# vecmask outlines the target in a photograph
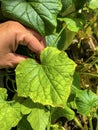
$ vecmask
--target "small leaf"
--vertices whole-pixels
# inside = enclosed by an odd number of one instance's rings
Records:
[[[63,50],[69,49],[67,48],[71,45],[76,34],[76,32],[73,32],[66,28],[64,31],[63,36],[62,34],[62,39],[65,39],[65,42],[63,44]],[[59,43],[58,46],[61,46]],[[65,36],[64,37],[64,35],[65,35]]]
[[[82,24],[83,26],[82,20],[78,19],[66,18],[57,18],[61,21],[64,21],[66,25],[67,29],[68,29],[73,32],[78,32],[79,30],[80,28],[81,30]]]
[[[60,118],[60,117],[64,117],[67,118],[68,121],[72,120],[73,118],[74,120],[75,115],[74,111],[69,108],[70,107],[65,106],[64,108],[59,107],[61,108],[57,107],[59,108],[53,108],[53,111],[51,116],[52,120],[53,121],[54,121]]]
[[[98,96],[90,90],[79,90],[77,93],[76,99],[76,103],[78,112],[79,112],[84,115],[87,116],[91,115],[93,112],[93,110],[95,110],[97,106],[98,108]]]
[[[3,130],[11,130],[11,128],[16,126],[21,118],[20,108],[20,104],[19,103],[15,103],[13,100],[12,102],[6,101],[6,96],[7,98],[6,94],[7,95],[6,89],[2,88],[0,88],[0,129]]]
[[[35,130],[46,130],[47,124],[48,126],[49,118],[49,113],[44,110],[45,109],[39,109],[41,108],[37,109],[39,108],[35,109],[37,108],[33,109],[31,113],[29,115],[27,119],[28,119],[29,123],[30,123],[32,128]]]
[[[74,72],[76,65],[71,59],[69,59],[66,53],[55,48],[51,47],[47,47],[41,52],[40,59],[41,64],[40,64],[36,61],[32,59],[28,59],[18,65],[16,69],[16,75],[17,91],[19,96],[28,97],[30,97],[31,98],[33,102],[37,102],[45,105],[60,106],[64,106],[69,96]]]

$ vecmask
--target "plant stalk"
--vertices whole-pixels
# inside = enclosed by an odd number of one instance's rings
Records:
[[[79,121],[77,117],[75,117],[74,120],[76,122],[77,126],[79,126],[82,130],[83,128],[83,127],[81,123]]]
[[[89,117],[89,120],[90,130],[93,130],[92,118],[93,117]]]
[[[50,124],[48,124],[47,129],[48,130],[50,130]]]
[[[56,46],[57,41],[59,38],[64,29],[65,29],[66,25],[66,23],[60,31],[58,35],[54,40],[51,46],[54,47]]]
[[[98,120],[97,118],[96,126],[96,130],[98,130]]]

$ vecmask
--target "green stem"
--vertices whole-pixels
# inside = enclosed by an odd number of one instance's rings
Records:
[[[96,126],[96,130],[98,130],[98,120],[97,118]]]
[[[58,35],[54,40],[51,46],[54,47],[55,47],[60,36],[64,29],[65,29],[66,25],[64,25],[62,29],[60,31]]]
[[[14,92],[18,92],[17,91],[15,88],[15,82],[16,81],[12,80],[11,79],[12,85]]]
[[[15,101],[13,100],[11,101],[6,102],[10,104],[15,103]]]
[[[83,128],[83,127],[81,123],[79,121],[77,117],[75,117],[74,120],[76,122],[77,126],[79,126],[82,130]]]
[[[6,80],[7,81],[5,81],[7,89],[13,93],[15,92],[11,89],[10,88],[8,85],[8,76]]]
[[[97,89],[96,92],[97,97],[98,95],[98,85],[96,88]]]
[[[47,126],[47,130],[50,130],[51,124],[51,106],[48,106],[48,108],[49,110],[47,111],[50,111],[49,121]]]
[[[89,120],[90,130],[93,130],[92,118],[93,117],[89,117]]]
[[[87,72],[78,72],[78,74],[83,74],[92,76],[97,77],[98,77],[98,74],[95,74]]]
[[[83,126],[83,130],[88,130],[88,125],[87,116],[83,116],[83,121],[84,125]]]
[[[50,123],[48,123],[47,130],[50,130]]]
[[[84,124],[83,130],[88,130],[88,128],[87,123],[85,126]]]

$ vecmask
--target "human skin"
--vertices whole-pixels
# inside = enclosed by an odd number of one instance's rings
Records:
[[[39,54],[40,54],[40,53],[45,47],[45,39],[41,36],[35,31],[31,29],[25,27],[21,24],[19,22],[13,21],[6,21],[8,22],[1,23],[0,26],[0,69],[5,68],[11,67],[11,68],[16,66],[19,63],[27,58],[26,56],[20,55],[15,53],[16,50],[19,44],[26,46],[31,50],[36,53]]]

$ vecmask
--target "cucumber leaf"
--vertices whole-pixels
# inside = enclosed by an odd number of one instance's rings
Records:
[[[31,98],[33,102],[37,102],[42,104],[45,105],[57,106],[61,106],[63,107],[67,101],[68,98],[70,93],[72,81],[73,81],[73,76],[76,65],[71,59],[69,59],[66,53],[57,49],[53,47],[47,47],[41,52],[40,59],[40,64],[36,61],[32,59],[28,59],[22,62],[17,66],[16,71],[16,77],[17,91],[19,96],[28,97],[30,97]]]
[[[60,11],[62,7],[61,1],[59,0],[27,0],[29,1],[23,0],[5,0],[7,1],[2,1],[1,8],[3,15],[5,18],[12,19],[18,21],[27,26],[36,30],[43,35],[45,35],[46,32],[50,34],[50,33],[54,32],[55,29],[57,25],[57,19],[56,21],[57,16]]]
[[[67,18],[57,18],[59,19],[57,20],[64,21],[66,25],[66,28],[73,32],[78,32],[80,28],[81,29],[83,26],[83,24],[81,19],[75,19],[69,18],[65,17]]]
[[[95,110],[98,106],[98,96],[90,90],[79,90],[77,91],[76,102],[78,112],[86,116],[90,116],[94,111],[95,113]]]
[[[21,114],[20,111],[21,113],[20,108],[21,108],[19,103],[12,101],[13,102],[7,101],[7,90],[3,88],[0,88],[0,129],[5,130],[11,130],[11,128],[16,126],[20,120],[21,118]]]

